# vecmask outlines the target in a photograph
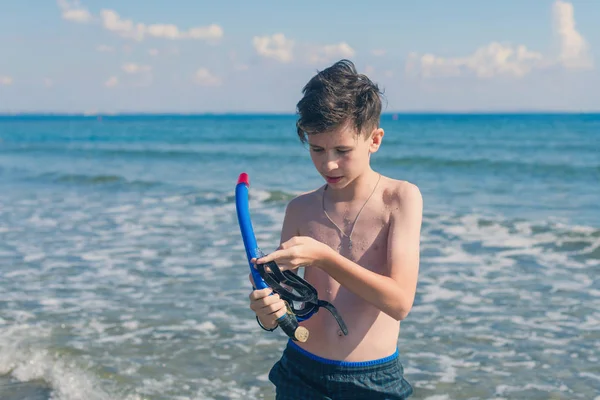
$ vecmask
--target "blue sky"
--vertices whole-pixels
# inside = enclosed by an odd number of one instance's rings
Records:
[[[88,0],[28,1],[4,0],[0,4],[0,113],[21,112],[107,113],[118,112],[293,112],[303,86],[313,74],[341,58],[349,58],[385,90],[387,112],[418,111],[600,111],[600,76],[597,57],[600,47],[600,1],[521,0],[487,1],[465,0],[379,1],[351,3],[347,1],[258,2],[236,1],[149,0],[143,1]]]

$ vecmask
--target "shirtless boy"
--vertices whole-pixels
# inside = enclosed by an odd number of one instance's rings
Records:
[[[347,326],[349,335],[343,335],[331,313],[321,311],[302,323],[310,332],[310,338],[304,343],[289,341],[280,360],[270,370],[269,379],[276,386],[276,399],[405,399],[412,395],[413,389],[404,378],[397,345],[401,320],[407,317],[413,305],[418,276],[423,201],[419,189],[412,183],[383,176],[370,167],[370,155],[378,151],[384,135],[379,123],[382,105],[379,89],[368,77],[357,73],[352,61],[341,60],[313,77],[303,89],[303,97],[297,105],[298,114],[297,131],[301,141],[308,144],[314,166],[326,183],[317,189],[298,196],[287,204],[282,230],[280,247],[272,253],[253,262],[260,264],[274,260],[283,271],[304,267],[304,278],[316,288],[320,298],[334,304]],[[286,312],[285,303],[268,288],[250,293],[250,307],[256,314],[263,327],[269,330],[277,327],[276,319]]]

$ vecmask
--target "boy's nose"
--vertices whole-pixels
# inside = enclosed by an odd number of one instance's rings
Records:
[[[326,171],[333,171],[337,169],[338,167],[337,160],[333,159],[330,159],[325,161],[325,165],[324,166]]]

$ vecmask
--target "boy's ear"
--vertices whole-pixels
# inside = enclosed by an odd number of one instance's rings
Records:
[[[384,136],[384,130],[381,128],[376,128],[371,133],[369,141],[370,141],[369,146],[369,153],[373,153],[377,152],[381,144],[383,136]]]

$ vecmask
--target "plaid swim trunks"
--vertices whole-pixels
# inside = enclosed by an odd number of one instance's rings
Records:
[[[350,400],[406,399],[412,395],[414,388],[403,378],[403,368],[399,360],[398,350],[391,356],[376,360],[365,362],[347,362],[324,359],[306,351],[290,340],[287,345],[280,359],[272,368],[269,374],[269,380],[276,386],[276,400],[309,400],[313,399]]]

